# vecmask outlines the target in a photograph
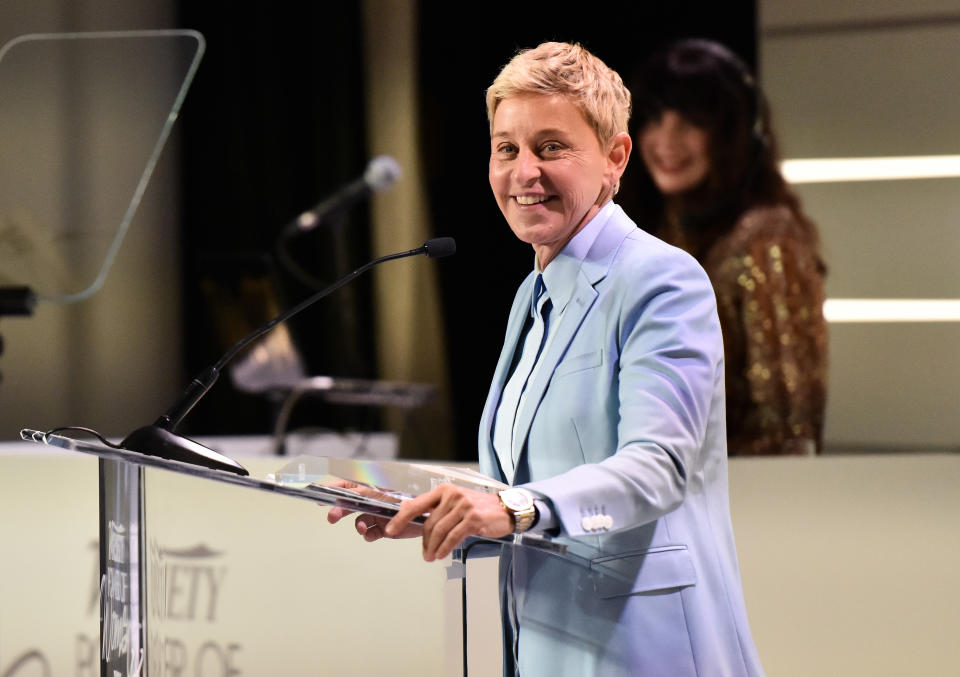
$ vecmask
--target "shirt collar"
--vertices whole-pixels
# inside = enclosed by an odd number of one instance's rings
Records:
[[[616,206],[611,199],[600,210],[565,246],[557,256],[550,262],[542,273],[545,286],[554,309],[561,313],[572,296],[575,287],[577,275],[581,265]],[[536,273],[541,273],[535,257],[534,269]]]

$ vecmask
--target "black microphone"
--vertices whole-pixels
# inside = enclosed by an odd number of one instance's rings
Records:
[[[450,237],[439,237],[427,241],[422,248],[429,258],[441,258],[453,255],[456,251],[456,244],[454,238]]]
[[[383,256],[367,263],[267,323],[239,341],[216,363],[194,378],[177,401],[151,425],[139,428],[126,437],[121,444],[121,448],[145,454],[231,472],[241,475],[249,475],[248,471],[232,459],[185,437],[175,434],[174,430],[197,403],[214,385],[224,367],[242,350],[255,340],[373,267],[390,260],[425,254],[432,259],[453,255],[456,250],[455,239],[448,237],[430,239],[421,247],[403,252]]]
[[[344,186],[309,210],[302,213],[288,228],[291,232],[305,232],[315,229],[317,225],[331,214],[343,210],[364,199],[373,193],[385,190],[391,187],[401,176],[400,166],[391,156],[375,156],[368,164],[363,176]]]

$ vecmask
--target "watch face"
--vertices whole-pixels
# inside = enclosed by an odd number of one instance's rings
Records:
[[[533,496],[527,492],[519,489],[508,489],[501,492],[500,495],[503,502],[509,509],[516,511],[523,511],[531,509],[533,505]]]

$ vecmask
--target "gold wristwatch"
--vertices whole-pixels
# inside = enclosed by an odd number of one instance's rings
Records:
[[[514,533],[522,533],[530,529],[537,521],[538,513],[534,503],[534,497],[532,493],[522,488],[512,487],[499,492],[500,501],[512,518],[514,526]]]

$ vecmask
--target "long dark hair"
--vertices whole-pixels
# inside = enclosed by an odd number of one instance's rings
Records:
[[[706,130],[709,138],[710,170],[705,182],[682,198],[682,218],[697,257],[701,259],[717,239],[732,228],[743,213],[751,208],[764,205],[782,205],[791,210],[815,250],[820,249],[816,226],[803,212],[797,197],[789,187],[780,172],[777,144],[771,129],[769,106],[746,65],[732,52],[717,42],[688,38],[650,56],[631,84],[634,106],[633,137],[638,140],[640,131],[650,122],[658,120],[666,110],[675,111],[692,123]],[[664,226],[664,200],[641,159],[637,158],[625,185],[632,212],[641,226],[655,232]]]

